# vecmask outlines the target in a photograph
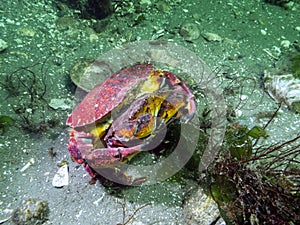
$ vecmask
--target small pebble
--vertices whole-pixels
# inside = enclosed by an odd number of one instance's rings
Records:
[[[90,34],[89,38],[90,42],[94,42],[98,41],[98,36],[95,34]]]
[[[203,38],[210,42],[220,42],[222,41],[222,37],[217,34],[208,32],[202,34]]]
[[[267,34],[266,30],[261,29],[261,33],[262,35],[266,35]]]
[[[71,100],[67,99],[57,99],[55,98],[50,100],[49,106],[54,109],[67,110],[72,108],[73,106],[73,104]]]
[[[281,42],[281,46],[285,48],[289,48],[291,44],[292,43],[288,40],[282,40]]]
[[[1,52],[8,48],[8,46],[7,42],[3,41],[5,40],[0,39],[0,52]]]
[[[21,28],[17,30],[17,33],[21,35],[21,36],[34,37],[36,33],[37,32],[33,29],[27,28]]]

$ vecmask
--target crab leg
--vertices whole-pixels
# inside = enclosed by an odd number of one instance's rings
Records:
[[[95,169],[96,168],[102,167],[109,164],[125,162],[122,160],[125,158],[129,158],[131,157],[140,151],[143,145],[138,145],[128,148],[119,147],[115,148],[102,148],[91,151],[85,156],[85,159],[91,167]]]

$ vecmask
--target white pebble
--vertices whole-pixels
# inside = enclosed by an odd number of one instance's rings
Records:
[[[262,29],[261,28],[261,33],[262,35],[266,35],[267,33],[267,31]]]
[[[291,44],[292,43],[288,40],[282,40],[281,42],[281,46],[285,48],[289,48]]]

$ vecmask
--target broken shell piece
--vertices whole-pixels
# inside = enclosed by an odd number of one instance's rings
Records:
[[[63,165],[65,166],[60,167],[57,172],[54,176],[53,181],[52,179],[52,184],[54,187],[58,187],[58,188],[60,187],[67,186],[69,182],[68,169],[68,165]]]
[[[265,71],[264,74],[264,87],[266,91],[273,99],[279,103],[283,103],[285,104],[291,109],[299,113],[300,113],[300,79],[295,78],[293,74],[277,75],[270,74],[270,73]]]
[[[221,38],[218,34],[207,32],[202,34],[203,38],[210,42],[221,42],[223,40],[222,37]]]

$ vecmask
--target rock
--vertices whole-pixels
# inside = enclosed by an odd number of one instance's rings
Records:
[[[68,167],[68,165],[64,164],[66,165],[64,165],[58,169],[57,173],[54,176],[53,181],[52,179],[52,184],[54,187],[58,187],[59,188],[65,186],[67,186],[69,182]]]
[[[198,39],[200,36],[200,31],[197,24],[193,23],[184,23],[181,28],[180,31],[180,35],[187,41],[192,41]]]
[[[1,52],[8,48],[8,46],[7,42],[3,41],[5,40],[0,39],[0,52]]]
[[[24,201],[22,206],[14,211],[12,216],[12,220],[15,224],[20,225],[36,225],[43,224],[47,219],[48,221],[49,210],[48,203],[45,201],[37,199],[29,199],[25,201]]]
[[[202,34],[203,38],[210,42],[221,42],[223,40],[222,37],[221,38],[218,34],[207,32],[206,32]]]
[[[206,195],[201,187],[199,187],[195,192],[191,194],[187,200],[185,201],[183,211],[186,224],[191,225],[203,224],[204,225],[213,224],[220,216],[220,215],[217,204],[215,203],[213,199]],[[223,223],[223,219],[219,219],[217,223],[218,224],[219,224]]]
[[[75,63],[75,64],[71,70],[70,75],[71,79],[74,83],[75,84],[82,89],[88,92],[94,88],[96,84],[97,84],[103,81],[109,76],[112,74],[111,68],[105,62],[92,59],[82,59]]]

